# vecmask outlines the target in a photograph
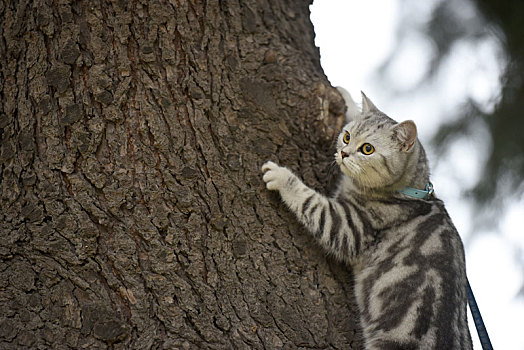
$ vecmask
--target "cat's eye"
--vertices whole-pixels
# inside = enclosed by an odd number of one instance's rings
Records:
[[[346,145],[347,144],[350,142],[350,136],[349,132],[346,131],[343,137],[343,141]]]
[[[374,146],[368,143],[366,143],[362,145],[360,149],[361,153],[365,154],[363,155],[368,155],[372,154],[375,150]]]

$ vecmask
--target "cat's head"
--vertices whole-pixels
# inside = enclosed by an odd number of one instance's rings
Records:
[[[415,186],[423,184],[428,180],[429,174],[424,151],[417,138],[417,129],[415,123],[410,120],[398,123],[383,113],[362,93],[362,112],[358,109],[347,92],[343,91],[347,106],[349,122],[344,126],[337,140],[337,146],[335,158],[343,173],[350,177],[360,187],[371,191],[396,190],[409,186]]]

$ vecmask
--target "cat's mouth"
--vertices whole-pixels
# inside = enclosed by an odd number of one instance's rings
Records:
[[[335,160],[336,162],[339,166],[341,170],[344,174],[353,178],[353,177],[357,176],[359,170],[355,165],[351,163],[348,158],[342,158],[340,152],[336,152],[338,153],[335,153]]]
[[[343,173],[351,177],[354,177],[356,174],[355,169],[353,168],[347,164],[342,160],[340,160],[339,165],[340,168]]]

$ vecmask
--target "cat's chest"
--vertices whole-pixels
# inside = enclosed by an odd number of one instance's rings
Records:
[[[434,259],[435,255],[452,259],[446,251],[447,238],[450,228],[447,224],[446,216],[435,207],[429,213],[415,217],[399,225],[381,230],[375,243],[362,253],[358,261],[354,266],[355,285],[358,299],[362,302],[373,290],[377,291],[396,284],[401,284],[408,280],[416,281],[419,276],[432,269],[438,267],[432,265],[443,259]]]
[[[362,253],[358,262],[354,267],[357,273],[361,272],[365,274],[373,273],[377,274],[382,271],[386,271],[398,266],[405,264],[405,260],[412,252],[413,248],[412,244],[417,234],[417,225],[414,223],[410,225],[396,226],[392,228],[382,229],[374,233],[377,237],[375,241]]]
[[[372,244],[363,253],[360,260],[360,265],[362,268],[377,269],[383,271],[395,266],[406,264],[422,264],[425,256],[431,253],[436,249],[442,248],[441,239],[441,232],[449,228],[446,212],[445,214],[437,204],[427,209],[422,213],[417,214],[412,211],[409,213],[397,215],[397,221],[384,227],[379,227],[374,233],[375,238]],[[415,261],[417,257],[421,261]]]

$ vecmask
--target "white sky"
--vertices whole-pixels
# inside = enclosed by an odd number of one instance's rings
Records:
[[[349,0],[316,0],[311,7],[311,17],[316,31],[316,45],[320,47],[322,67],[333,86],[343,86],[357,99],[362,89],[379,108],[398,121],[408,119],[414,120],[417,124],[422,142],[426,144],[438,129],[439,124],[451,117],[453,111],[468,98],[472,98],[487,110],[492,108],[500,87],[498,78],[502,65],[499,59],[500,47],[495,39],[474,44],[464,43],[455,47],[440,76],[429,86],[414,92],[395,95],[394,90],[404,90],[414,86],[424,74],[432,46],[425,38],[413,33],[395,60],[386,77],[392,83],[385,86],[376,79],[376,70],[396,45],[396,34],[401,8],[400,0],[365,1]],[[493,345],[495,349],[524,350],[524,299],[516,296],[524,282],[523,272],[517,266],[517,261],[524,262],[524,198],[508,205],[506,212],[500,217],[499,232],[487,229],[471,238],[475,220],[482,214],[476,213],[473,204],[463,193],[474,186],[480,175],[486,152],[490,147],[486,130],[479,129],[474,135],[454,141],[449,150],[449,154],[439,161],[430,161],[433,172],[432,179],[439,197],[443,199],[454,222],[466,243],[466,255],[468,276]],[[430,14],[429,6],[434,6],[439,0],[418,3],[415,20],[422,21]],[[475,349],[481,349],[471,316],[469,323]]]

